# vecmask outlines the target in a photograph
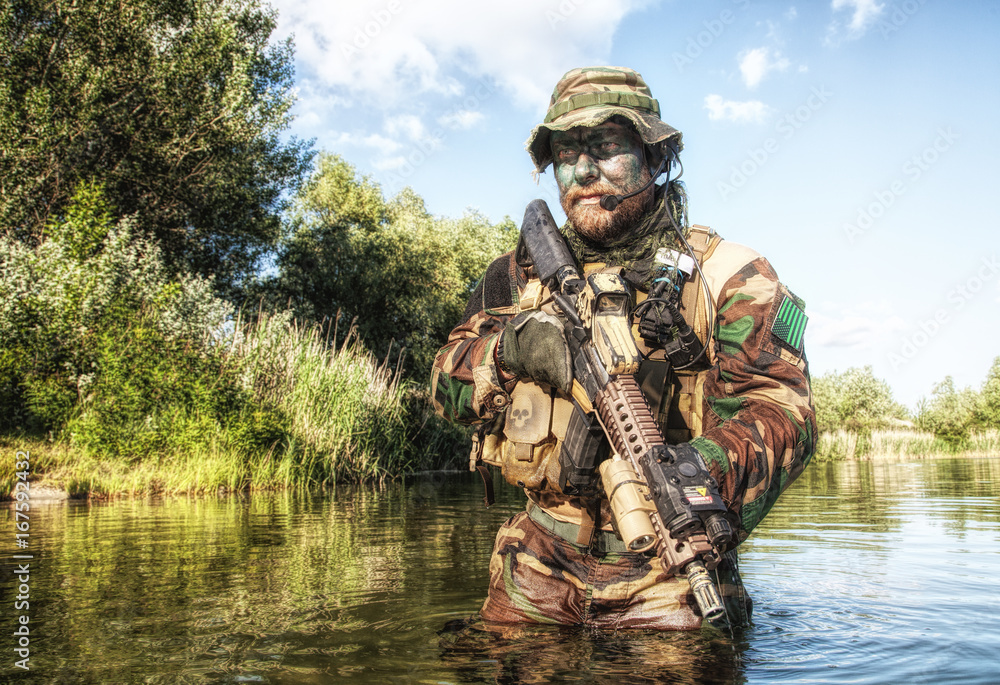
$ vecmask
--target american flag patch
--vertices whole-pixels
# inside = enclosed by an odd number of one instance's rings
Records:
[[[785,296],[781,304],[771,329],[772,334],[777,338],[797,351],[801,351],[801,347],[805,329],[808,318],[800,307],[789,297]]]

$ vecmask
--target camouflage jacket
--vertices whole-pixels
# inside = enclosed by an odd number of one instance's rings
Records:
[[[703,397],[701,434],[690,441],[706,461],[734,520],[738,523],[740,542],[763,519],[781,493],[803,470],[815,449],[816,429],[807,365],[802,339],[805,321],[802,302],[783,286],[767,260],[749,248],[722,240],[701,264],[715,303],[714,333],[709,346],[710,367],[701,372]],[[494,349],[507,321],[519,312],[519,298],[533,274],[508,253],[492,262],[469,302],[462,319],[436,357],[430,382],[434,408],[447,419],[468,424],[481,422],[506,409],[516,380],[505,383],[495,364]]]

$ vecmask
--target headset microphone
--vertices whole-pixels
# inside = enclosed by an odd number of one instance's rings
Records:
[[[669,156],[665,156],[655,172],[647,183],[637,190],[624,195],[603,195],[600,200],[600,206],[607,211],[612,211],[625,199],[632,197],[641,193],[650,187],[662,173],[669,161]]]

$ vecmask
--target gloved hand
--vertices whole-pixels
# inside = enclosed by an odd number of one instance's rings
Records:
[[[557,317],[539,310],[528,313],[521,313],[507,323],[498,350],[498,360],[504,368],[514,375],[554,386],[566,394],[570,393],[573,377],[570,351],[566,341],[562,322]]]

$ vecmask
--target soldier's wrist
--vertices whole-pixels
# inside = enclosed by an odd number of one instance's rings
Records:
[[[504,363],[504,353],[506,332],[501,332],[498,336],[496,344],[493,351],[494,362],[500,373],[509,378],[515,378],[518,376]]]
[[[504,362],[504,344],[505,332],[501,332],[498,337],[493,352],[493,359],[498,378],[505,389],[509,393],[518,379],[518,375],[509,369]]]

